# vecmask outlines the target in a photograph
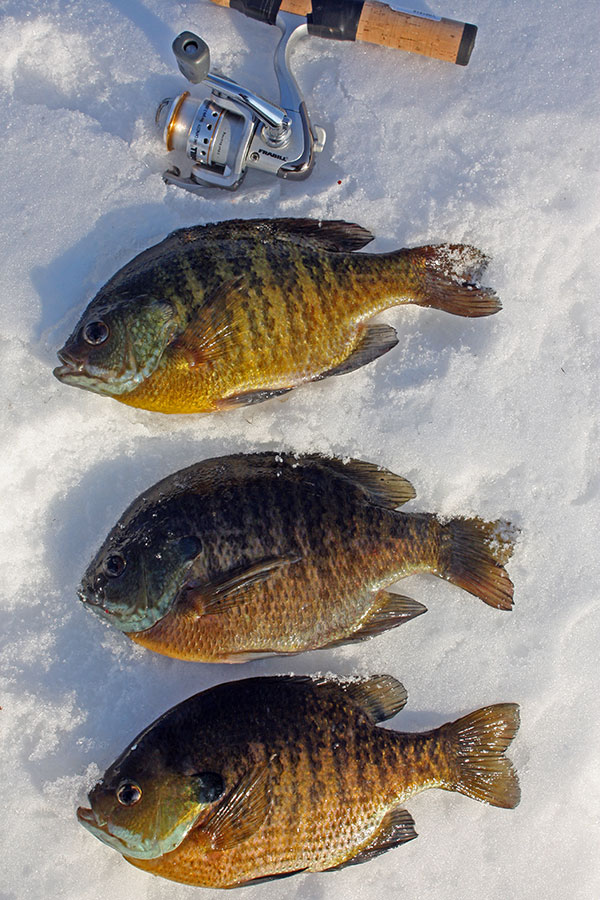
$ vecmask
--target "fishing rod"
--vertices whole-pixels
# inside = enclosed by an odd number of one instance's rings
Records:
[[[200,194],[210,186],[237,190],[250,167],[292,181],[306,178],[313,169],[316,154],[322,151],[326,138],[325,129],[311,123],[301,91],[290,69],[290,55],[297,41],[307,36],[348,41],[360,40],[424,55],[464,66],[469,62],[477,30],[474,25],[411,10],[398,10],[376,0],[211,0],[216,4],[237,10],[249,17],[277,27],[282,33],[275,51],[274,66],[280,93],[278,106],[232,80],[210,71],[210,50],[205,41],[191,31],[182,32],[173,43],[173,51],[181,73],[191,84],[210,89],[210,95],[201,99],[193,98],[189,91],[162,101],[155,115],[167,149],[183,152],[193,163],[189,177],[184,177],[176,166],[163,173],[165,181]]]

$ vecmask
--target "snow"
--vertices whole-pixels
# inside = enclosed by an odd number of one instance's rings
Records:
[[[517,700],[522,705],[522,727],[511,754],[520,774],[523,800],[514,812],[490,808],[458,795],[432,790],[409,801],[420,838],[363,866],[249,887],[243,898],[466,900],[525,898],[591,900],[600,896],[599,834],[598,547],[599,328],[594,267],[598,259],[598,9],[594,0],[574,4],[503,0],[452,0],[428,10],[480,26],[473,57],[466,68],[367,45],[307,39],[295,52],[293,65],[314,121],[327,127],[328,142],[309,181],[294,184],[253,175],[236,195],[215,191],[198,198],[162,183],[166,157],[152,123],[157,102],[183,87],[169,48],[175,34],[190,27],[209,41],[215,68],[271,97],[277,96],[270,63],[276,31],[207,2],[181,3],[174,0],[3,0],[0,30],[0,100],[4,181],[0,198],[3,281],[1,474],[4,480],[0,576],[3,649],[0,662],[3,900],[82,900],[217,897],[136,871],[78,825],[73,812],[102,771],[148,722],[179,700],[220,681],[268,673],[331,671],[343,675],[388,672],[406,684],[410,701],[393,725],[406,730],[428,729],[488,703]],[[180,663],[146,652],[86,613],[74,594],[81,574],[106,533],[134,497],[164,475],[207,456],[260,449],[317,451],[372,460],[408,477],[418,490],[410,509],[510,518],[522,531],[509,571],[516,585],[514,612],[502,614],[432,577],[413,577],[400,589],[429,607],[428,615],[364,644],[234,667]],[[400,345],[382,360],[347,377],[326,380],[260,406],[208,417],[163,417],[64,386],[51,377],[57,350],[96,289],[124,263],[176,227],[228,218],[277,215],[346,218],[374,231],[377,251],[436,241],[471,242],[492,256],[487,280],[500,294],[505,309],[492,319],[467,320],[409,306],[381,317],[399,329]]]

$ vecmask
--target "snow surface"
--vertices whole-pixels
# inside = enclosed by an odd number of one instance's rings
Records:
[[[220,681],[264,673],[331,671],[342,674],[391,672],[406,684],[410,703],[393,724],[407,730],[426,729],[496,700],[521,702],[523,724],[511,755],[520,772],[523,800],[516,811],[495,810],[455,794],[431,790],[409,801],[420,838],[363,866],[249,887],[234,898],[481,900],[600,897],[599,831],[598,550],[599,327],[593,270],[598,259],[598,4],[504,0],[453,0],[429,10],[480,26],[471,64],[465,68],[377,47],[309,39],[296,50],[293,64],[313,118],[328,130],[328,144],[308,182],[293,184],[253,175],[238,194],[214,192],[200,198],[163,185],[164,154],[152,122],[158,100],[183,88],[169,48],[175,33],[190,27],[207,38],[216,68],[274,98],[271,58],[277,31],[209,3],[162,0],[2,0],[0,75],[4,185],[1,193],[3,430],[0,467],[5,485],[0,571],[2,626],[0,741],[2,764],[0,897],[91,900],[218,896],[137,872],[78,825],[73,812],[97,777],[142,727],[177,701]],[[365,644],[234,667],[180,663],[144,651],[85,612],[74,594],[80,575],[105,534],[131,500],[154,481],[194,461],[229,452],[278,449],[351,455],[380,463],[412,480],[419,494],[410,509],[511,518],[523,532],[509,571],[517,587],[514,613],[500,613],[434,577],[413,577],[401,589],[430,608],[426,616]],[[487,280],[500,294],[505,309],[493,319],[468,320],[410,307],[383,316],[400,332],[400,345],[384,359],[351,375],[309,386],[268,404],[210,417],[163,417],[67,387],[51,377],[57,350],[94,292],[121,265],[176,227],[227,218],[276,215],[348,218],[373,230],[378,250],[435,241],[470,241],[493,256]]]

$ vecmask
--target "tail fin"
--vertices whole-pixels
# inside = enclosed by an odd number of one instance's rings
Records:
[[[515,808],[520,800],[520,789],[517,775],[509,759],[504,756],[504,752],[518,731],[519,723],[519,708],[517,704],[506,703],[489,706],[478,710],[452,723],[442,726],[440,731],[447,742],[450,761],[456,765],[457,773],[455,782],[446,788],[501,808]]]
[[[488,258],[480,251],[469,245],[442,244],[437,246],[429,245],[402,252],[409,253],[416,266],[422,271],[421,288],[415,301],[418,305],[442,310],[455,315],[470,317],[478,317],[492,315],[502,308],[499,299],[493,290],[478,286],[477,281],[487,266]]]
[[[458,518],[448,521],[442,528],[442,551],[440,555],[441,568],[436,574],[476,596],[491,606],[499,609],[510,610],[513,604],[513,585],[503,565],[511,557],[514,547],[514,528],[511,534],[509,524],[501,520],[493,523],[486,522],[478,518],[468,519]]]

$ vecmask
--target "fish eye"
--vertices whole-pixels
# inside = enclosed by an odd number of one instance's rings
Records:
[[[88,344],[95,345],[104,343],[108,338],[110,331],[108,326],[104,321],[96,321],[90,322],[83,328],[83,338]]]
[[[116,792],[117,799],[122,806],[132,806],[140,800],[142,796],[142,791],[137,782],[125,780],[118,785]]]
[[[119,554],[113,554],[107,558],[104,563],[104,570],[108,577],[113,578],[119,577],[125,569],[126,563],[124,558]]]

